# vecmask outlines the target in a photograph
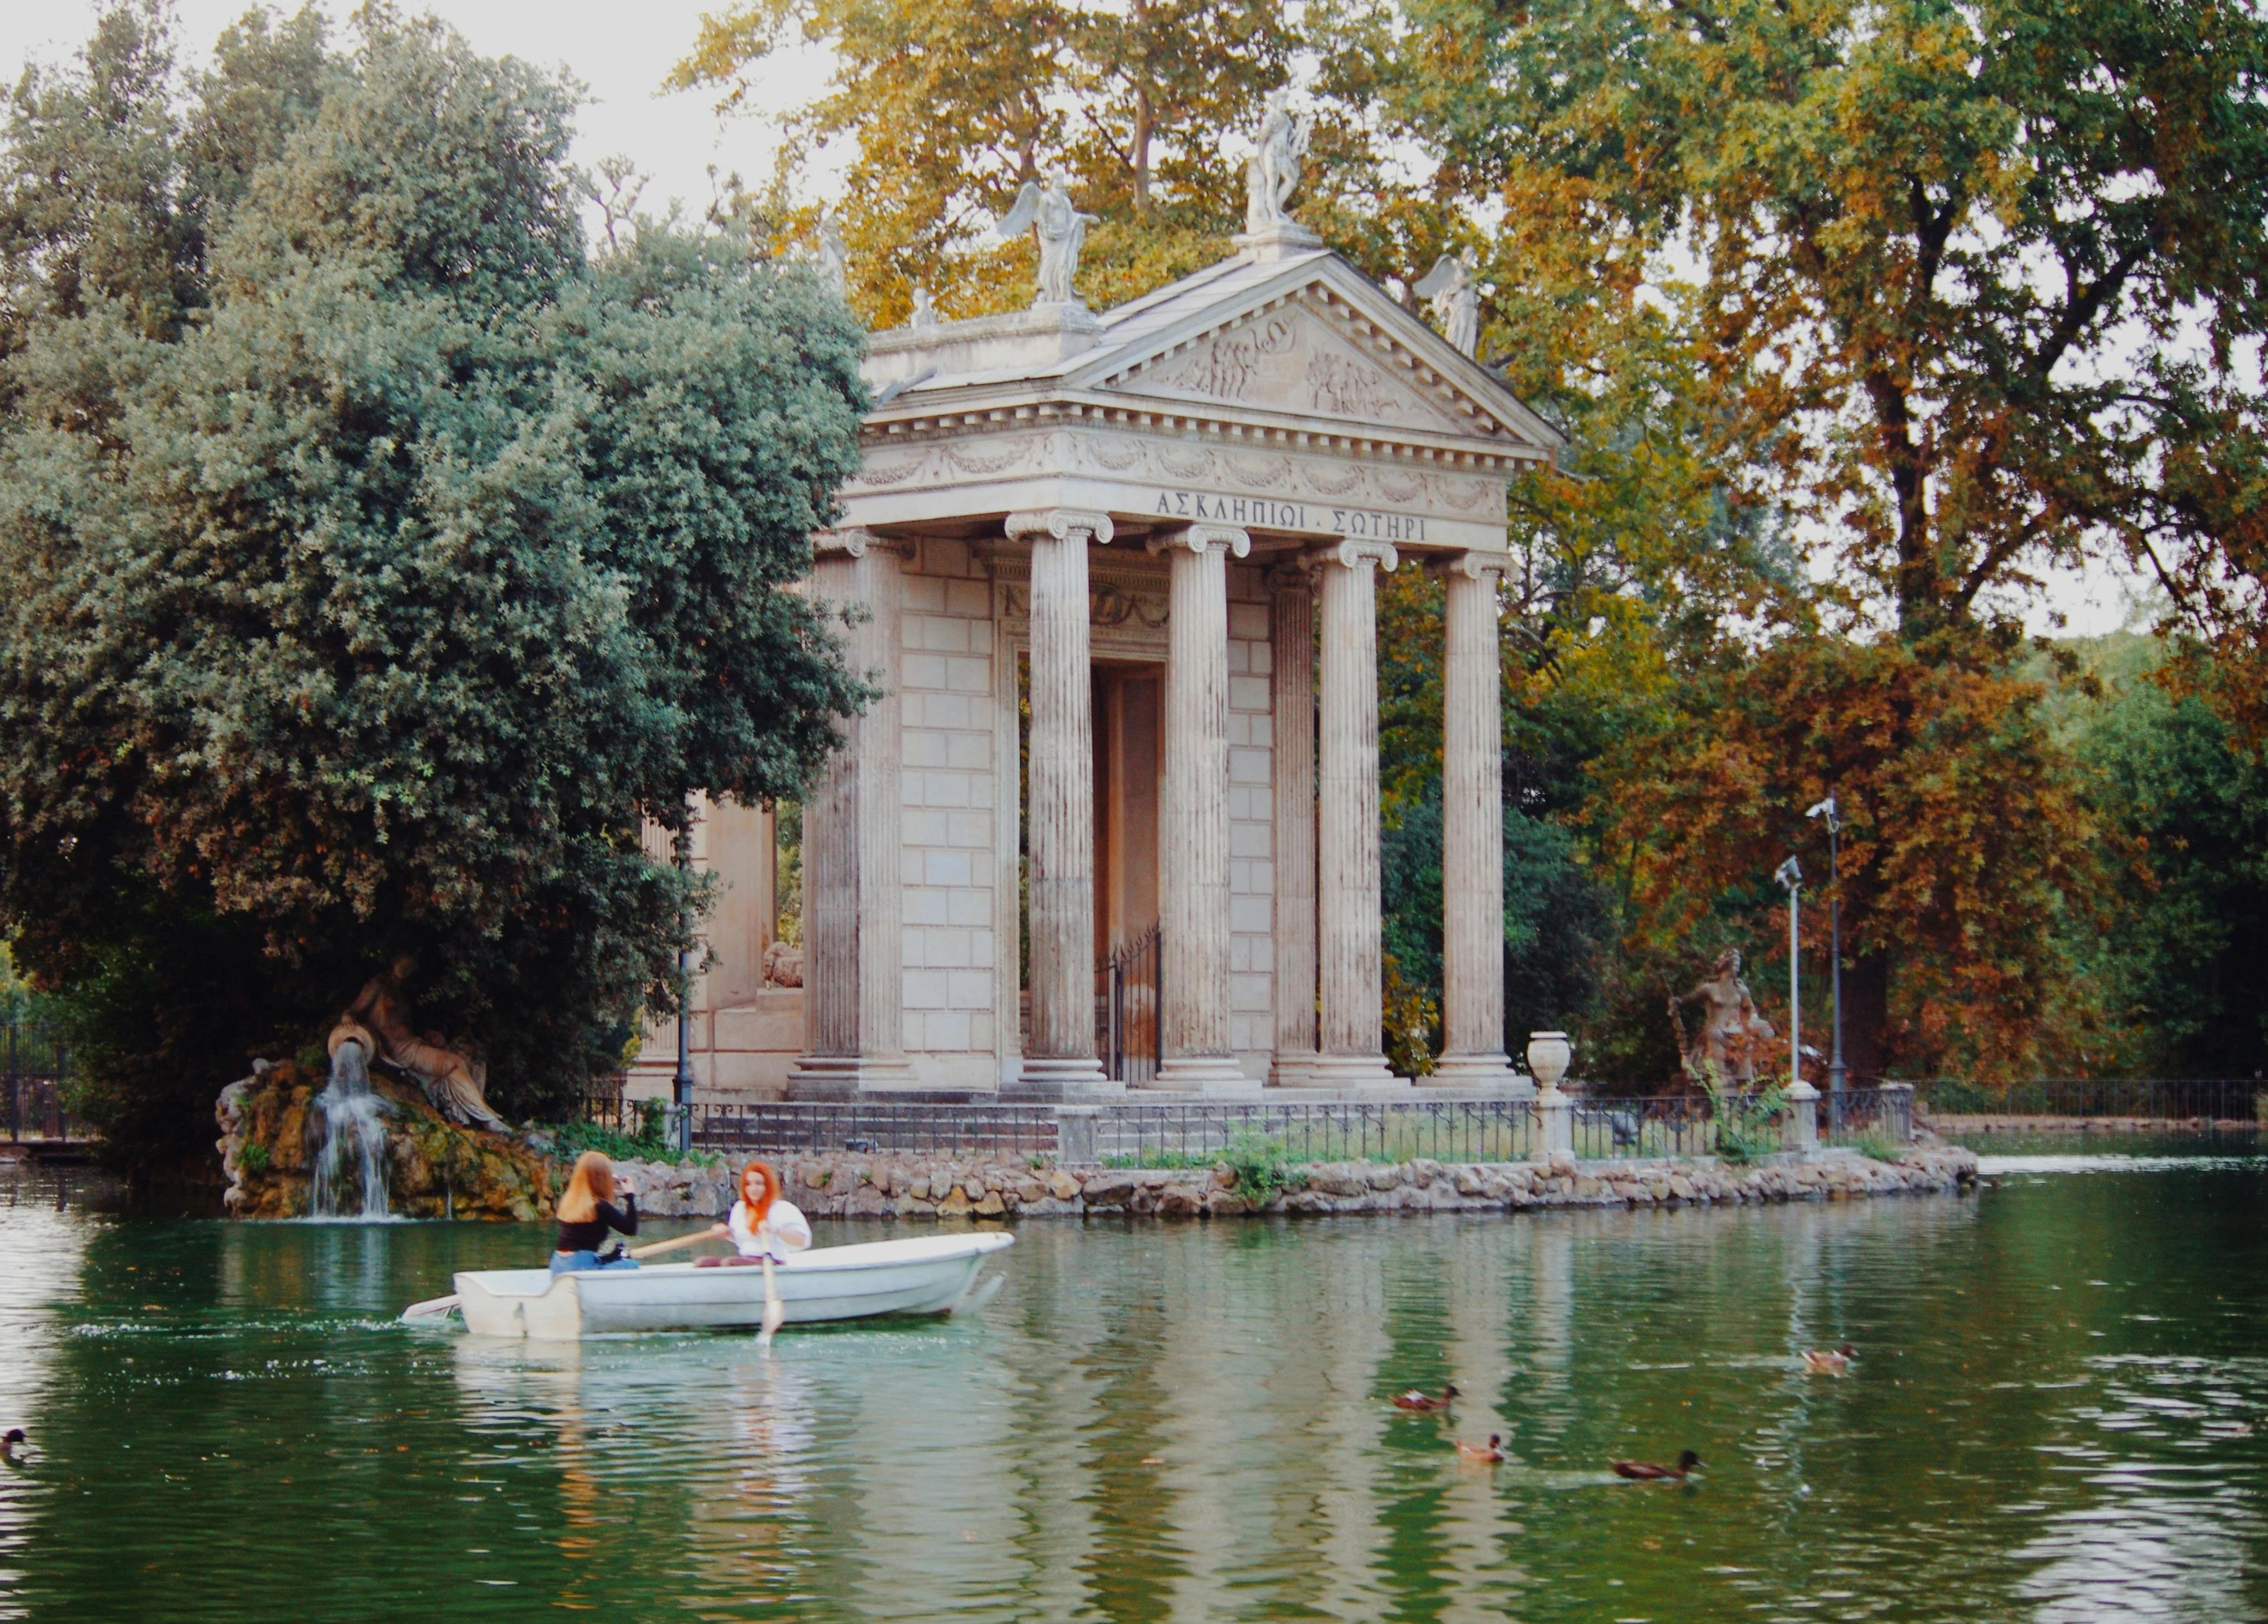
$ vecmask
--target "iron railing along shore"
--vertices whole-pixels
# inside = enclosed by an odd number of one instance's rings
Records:
[[[0,1091],[9,1141],[70,1141],[87,1137],[85,1126],[72,1119],[64,1099],[70,1072],[69,1048],[59,1032],[42,1022],[18,1019],[5,1023],[4,1056],[0,1056]]]
[[[1177,1165],[1247,1153],[1293,1163],[1346,1160],[1492,1162],[1528,1160],[1543,1143],[1540,1114],[1531,1100],[1392,1100],[1387,1101],[1130,1102],[1079,1106],[990,1103],[794,1102],[695,1105],[689,1135],[695,1148],[721,1154],[777,1157],[845,1151],[957,1159],[1035,1154],[1079,1165]],[[1574,1154],[1583,1161],[1710,1155],[1720,1150],[1712,1103],[1704,1096],[1609,1097],[1575,1093],[1569,1098]],[[1900,1145],[1912,1137],[1911,1091],[1896,1087],[1853,1091],[1819,1104],[1821,1142],[1832,1144],[1873,1135]],[[586,1116],[616,1131],[664,1140],[661,1101],[592,1100]],[[1769,1113],[1749,1096],[1727,1100],[1752,1136],[1768,1139],[1785,1127],[1786,1110]]]
[[[2154,1121],[2248,1122],[2258,1121],[2260,1096],[2268,1092],[2268,1080],[2255,1078],[2172,1078],[2036,1079],[2003,1084],[1985,1084],[1958,1079],[1923,1079],[1913,1084],[1921,1108],[1930,1116],[2022,1116],[2080,1119],[2118,1118]]]

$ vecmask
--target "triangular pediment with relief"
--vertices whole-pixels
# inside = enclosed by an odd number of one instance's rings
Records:
[[[1476,429],[1471,415],[1458,412],[1440,379],[1421,379],[1388,348],[1363,343],[1325,308],[1295,298],[1187,341],[1171,352],[1128,368],[1102,385],[1108,391],[1167,400],[1231,403],[1337,423],[1372,432],[1382,430],[1469,436]]]

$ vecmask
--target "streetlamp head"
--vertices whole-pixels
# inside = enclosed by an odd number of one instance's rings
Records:
[[[1792,892],[1800,887],[1802,878],[1798,861],[1794,856],[1790,856],[1775,872],[1773,878]]]

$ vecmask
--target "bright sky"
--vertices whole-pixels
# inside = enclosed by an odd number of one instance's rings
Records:
[[[439,15],[485,54],[515,55],[545,67],[563,67],[588,88],[575,156],[586,167],[615,152],[627,155],[653,178],[640,205],[659,213],[674,196],[696,210],[710,200],[709,165],[725,173],[737,169],[752,185],[770,173],[778,140],[777,127],[761,118],[718,119],[706,93],[656,94],[670,70],[692,45],[702,11],[726,10],[730,0],[647,0],[637,6],[594,4],[588,0],[405,0],[404,11]],[[99,7],[86,0],[0,4],[0,73],[11,86],[26,59],[55,64],[67,59],[91,34]],[[173,0],[185,59],[200,62],[223,29],[248,9],[246,0]],[[808,97],[824,79],[827,63],[806,55],[770,62],[758,85],[757,103],[777,113]],[[348,16],[352,5],[332,0],[321,8],[335,20]],[[296,0],[275,9],[297,10]]]
[[[574,158],[586,166],[622,153],[652,178],[639,206],[658,214],[674,198],[697,211],[711,196],[709,166],[757,184],[772,171],[779,137],[777,117],[821,88],[829,68],[824,56],[806,51],[772,60],[756,77],[753,115],[719,119],[707,93],[657,94],[659,85],[695,39],[703,10],[725,10],[731,0],[648,0],[636,7],[571,0],[408,0],[404,10],[438,13],[482,51],[563,68],[588,88]],[[0,73],[11,85],[26,60],[62,63],[89,37],[98,7],[89,0],[19,0],[0,6]],[[2028,613],[2030,630],[2085,636],[2115,630],[2137,617],[2134,594],[2144,584],[2119,571],[2101,567],[2051,582],[2048,600]],[[198,62],[224,28],[247,9],[244,0],[173,0],[185,59]],[[821,196],[835,195],[840,179],[822,165],[804,176],[804,186]],[[339,0],[323,7],[335,19],[352,8]],[[2050,620],[2057,611],[2066,619],[2059,629]]]

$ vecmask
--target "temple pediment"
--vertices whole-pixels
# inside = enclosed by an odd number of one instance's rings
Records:
[[[884,528],[947,525],[978,533],[998,514],[1050,505],[1091,508],[1138,526],[1185,519],[1225,523],[1289,538],[1357,534],[1421,548],[1502,550],[1505,487],[1521,466],[1551,459],[1560,437],[1501,382],[1334,254],[1317,249],[1285,257],[1237,256],[1099,316],[1070,305],[874,334],[865,375],[881,399],[865,423],[865,466],[843,491],[848,523]]]
[[[1456,411],[1453,394],[1435,378],[1428,388],[1389,349],[1361,342],[1347,320],[1336,321],[1322,302],[1296,298],[1186,342],[1158,358],[1132,364],[1101,383],[1105,391],[1166,400],[1233,402],[1323,421],[1351,433],[1403,430],[1438,436],[1471,433],[1473,422]]]

